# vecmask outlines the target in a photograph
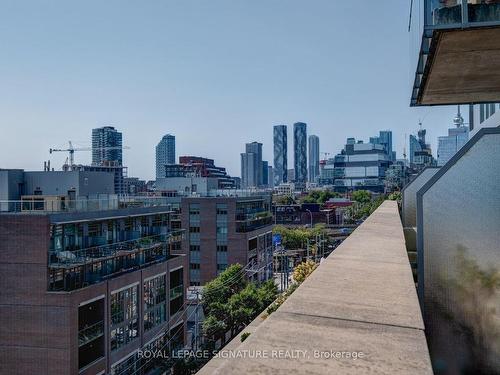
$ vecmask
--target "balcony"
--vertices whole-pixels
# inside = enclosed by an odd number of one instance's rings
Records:
[[[0,213],[46,214],[51,213],[78,212],[85,212],[104,211],[142,207],[167,207],[171,210],[171,204],[167,197],[153,197],[131,196],[124,197],[112,196],[107,196],[103,198],[94,199],[80,198],[75,200],[71,200],[64,196],[34,195],[30,196],[25,196],[20,200],[0,200]]]
[[[396,202],[386,201],[338,247],[286,301],[279,309],[263,320],[260,316],[244,330],[252,334],[242,343],[239,335],[226,346],[227,354],[213,359],[199,371],[198,375],[243,373],[262,374],[396,374],[432,374],[423,321],[406,249],[403,231]],[[261,353],[260,359],[255,353]]]
[[[240,233],[244,233],[256,230],[261,228],[272,224],[272,214],[267,211],[261,211],[254,215],[252,214],[238,214],[236,217],[236,232]]]
[[[132,240],[100,246],[96,246],[74,251],[49,251],[49,291],[69,291],[79,289],[92,284],[106,280],[124,273],[129,272],[160,262],[166,261],[172,257],[168,249],[168,245],[182,238],[182,230],[167,234],[150,236]]]
[[[171,289],[169,294],[170,296],[170,300],[173,300],[183,295],[183,288],[184,288],[183,284],[181,284]]]
[[[462,104],[500,101],[500,14],[500,3],[486,0],[450,0],[445,2],[429,0],[413,0],[411,4],[409,29],[412,54],[412,69],[415,73],[410,106]]]
[[[101,321],[97,323],[96,323],[91,326],[87,327],[83,329],[78,332],[79,346],[83,346],[92,341],[104,335],[104,323],[105,322]]]

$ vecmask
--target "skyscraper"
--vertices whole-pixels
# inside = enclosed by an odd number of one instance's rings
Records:
[[[274,158],[274,184],[279,185],[280,183],[284,183],[288,181],[287,167],[287,129],[286,125],[276,125],[273,129]]]
[[[426,144],[425,136],[426,134],[426,130],[421,128],[418,132],[418,138],[413,135],[410,135],[410,163],[411,167],[421,170],[427,166],[432,166],[436,165],[435,160],[432,155],[432,151],[429,144]]]
[[[108,165],[122,166],[122,133],[117,131],[113,126],[106,126],[104,127],[92,129],[92,164],[97,166]]]
[[[464,125],[464,120],[460,112],[460,106],[458,106],[458,111],[457,115],[453,120],[455,127],[448,129],[448,136],[442,136],[438,137],[437,162],[437,166],[442,166],[446,164],[455,154],[459,150],[466,144],[469,138],[469,128]]]
[[[262,185],[263,178],[262,157],[262,143],[254,142],[246,144],[246,152],[241,154],[241,169],[242,187],[247,188],[254,187],[258,187]]]
[[[175,164],[175,135],[168,134],[163,136],[161,140],[156,147],[156,178],[160,178],[165,177],[165,165],[170,165]]]
[[[294,124],[294,159],[295,181],[296,183],[303,184],[307,181],[307,136],[306,123],[298,122]]]
[[[262,186],[266,187],[269,186],[269,176],[268,171],[269,165],[268,161],[262,161]]]
[[[308,176],[309,182],[317,182],[317,178],[319,177],[319,160],[320,156],[319,143],[319,137],[315,135],[310,135],[308,138],[308,147],[309,165]]]
[[[379,131],[379,135],[374,137],[370,137],[370,138],[369,142],[373,144],[378,144],[383,145],[389,157],[389,160],[394,161],[396,160],[396,155],[394,151],[393,152],[392,137],[392,131],[388,130],[382,130],[384,131]]]
[[[385,148],[387,153],[390,158],[391,161],[395,161],[395,154],[393,151],[392,131],[388,130],[384,130],[379,132],[379,136],[380,144],[384,145]]]

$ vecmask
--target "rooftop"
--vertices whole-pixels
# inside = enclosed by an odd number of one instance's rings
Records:
[[[199,371],[199,375],[244,373],[261,374],[296,374],[300,373],[319,374],[433,374],[424,332],[424,327],[408,257],[402,227],[396,202],[386,201],[332,253],[277,311],[273,313],[259,324],[254,321],[248,329],[251,335],[241,344],[239,335],[225,348],[235,351],[244,351],[249,355],[258,351],[269,353],[269,358],[215,358]],[[298,358],[273,358],[271,352],[282,349],[286,353],[306,353]],[[344,352],[344,358],[324,358],[332,352]],[[357,353],[358,359],[346,358],[346,352]],[[323,358],[318,357],[322,352]]]

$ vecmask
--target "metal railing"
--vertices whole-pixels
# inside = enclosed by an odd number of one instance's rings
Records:
[[[169,294],[170,296],[170,300],[172,300],[179,297],[183,295],[183,284],[181,284],[171,289]]]
[[[104,334],[104,321],[101,321],[94,324],[84,328],[79,331],[78,334],[79,346],[82,346],[98,338]]]
[[[41,195],[39,196],[31,196],[28,198],[20,200],[0,200],[0,213],[13,213],[40,214],[64,212],[81,212],[102,211],[140,207],[167,207],[170,211],[171,205],[167,197],[152,197],[130,196],[121,197],[115,196],[109,196],[105,198],[88,199],[82,198],[71,200],[58,196],[48,196]]]
[[[171,233],[148,236],[116,243],[89,247],[88,248],[71,251],[49,251],[49,265],[58,264],[67,264],[65,265],[91,263],[104,258],[111,258],[136,252],[150,250],[156,247],[160,247],[166,244],[170,244],[182,240],[184,230],[178,230]]]

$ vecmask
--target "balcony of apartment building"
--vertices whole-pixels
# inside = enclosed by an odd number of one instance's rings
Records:
[[[271,225],[273,221],[270,209],[270,204],[263,200],[256,201],[236,202],[236,232],[243,233],[252,231]]]
[[[412,55],[412,70],[415,74],[411,96],[411,106],[479,103],[500,101],[500,32],[500,2],[495,0],[412,0],[411,5],[409,26]]]
[[[241,332],[251,333],[243,343],[239,335],[222,349],[226,354],[213,359],[200,370],[197,374],[232,374],[236,373],[273,374],[307,373],[314,374],[433,374],[424,331],[424,325],[406,247],[404,234],[397,203],[393,201],[386,201],[333,252],[318,267],[291,295],[277,310],[266,317],[260,316]]]
[[[167,229],[165,220],[167,215],[156,215],[159,221],[150,226],[141,226],[139,231],[125,227],[149,220],[147,215],[138,218],[116,219],[109,219],[101,221],[52,223],[51,228],[50,246],[48,254],[49,284],[49,291],[71,291],[115,277],[121,274],[129,272],[168,260],[175,257],[171,252],[180,249],[183,233],[180,229],[171,230]]]
[[[42,214],[94,212],[136,208],[166,207],[171,208],[172,204],[168,197],[153,197],[133,196],[119,197],[116,195],[102,194],[96,198],[80,197],[73,199],[66,195],[28,195],[22,196],[20,200],[0,200],[0,213],[5,213],[12,214],[16,213],[23,214]]]

